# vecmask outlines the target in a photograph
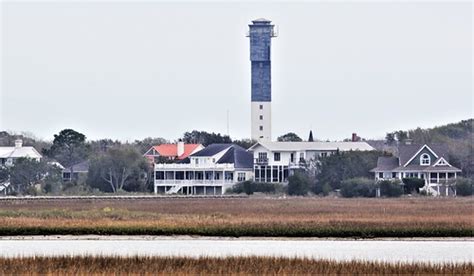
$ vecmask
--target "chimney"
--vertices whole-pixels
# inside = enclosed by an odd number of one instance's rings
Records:
[[[357,136],[357,133],[352,133],[352,137],[351,141],[354,142],[358,142],[360,139],[361,138]]]
[[[22,140],[21,139],[17,139],[16,141],[15,139],[15,148],[21,148],[22,146]]]
[[[179,140],[177,144],[177,155],[178,157],[184,154],[184,142],[181,140]]]

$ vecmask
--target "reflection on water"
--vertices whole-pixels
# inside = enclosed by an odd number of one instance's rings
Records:
[[[398,261],[449,262],[472,262],[474,258],[474,241],[398,241],[376,240],[290,240],[212,239],[198,238],[200,239],[189,239],[117,240],[0,240],[0,256],[15,256],[87,255],[144,255],[167,256],[189,256],[193,257],[204,256],[233,256],[246,255],[300,257],[346,260],[358,259],[367,260],[377,260],[394,262]]]

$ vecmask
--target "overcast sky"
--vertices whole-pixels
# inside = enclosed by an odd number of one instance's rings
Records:
[[[28,131],[41,138],[52,139],[53,134],[64,128],[76,129],[92,139],[103,138],[130,140],[153,136],[175,140],[186,131],[194,129],[227,133],[226,113],[230,111],[230,135],[235,138],[250,137],[250,76],[249,41],[245,35],[251,20],[262,17],[270,19],[279,27],[279,37],[272,39],[273,137],[292,131],[306,139],[310,129],[321,139],[343,139],[355,132],[365,138],[382,138],[388,131],[420,127],[430,127],[473,117],[472,7],[470,2],[458,3],[412,3],[408,2],[384,3],[351,2],[261,3],[229,3],[97,2],[89,1],[85,3],[64,2],[35,3],[3,2],[1,17],[2,74],[0,100],[0,130]]]

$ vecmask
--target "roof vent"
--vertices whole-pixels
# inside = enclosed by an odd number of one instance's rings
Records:
[[[15,139],[15,148],[21,148],[22,146],[23,141],[21,139],[17,139],[16,141]]]

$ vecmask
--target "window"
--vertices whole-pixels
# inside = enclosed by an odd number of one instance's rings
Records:
[[[382,179],[384,178],[384,176],[383,172],[379,172],[379,178]]]
[[[263,120],[263,115],[261,115],[259,116],[260,120]]]
[[[263,131],[263,126],[261,126],[259,127],[260,131]]]
[[[420,160],[420,165],[427,166],[431,165],[430,164],[431,158],[429,154],[425,153],[421,155]]]
[[[327,152],[323,152],[319,155],[322,157],[327,157]]]
[[[259,106],[260,110],[263,110],[263,105],[261,105]]]
[[[274,161],[280,161],[281,160],[281,156],[280,152],[275,152],[274,155]]]
[[[300,162],[304,161],[304,153],[302,153],[304,152],[300,153],[299,160],[300,158]]]
[[[392,178],[397,178],[397,173],[396,172],[392,172]]]
[[[259,151],[258,156],[259,161],[266,161],[267,159],[267,153],[265,152],[260,152]]]
[[[245,173],[241,172],[238,173],[238,177],[237,181],[240,182],[242,182],[246,180],[246,176]]]

